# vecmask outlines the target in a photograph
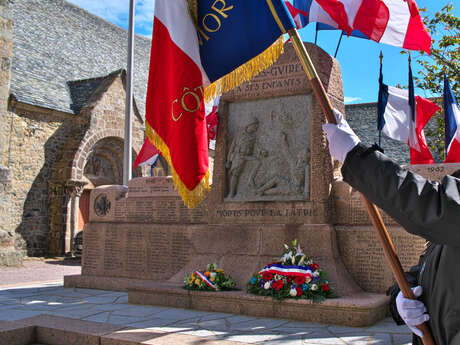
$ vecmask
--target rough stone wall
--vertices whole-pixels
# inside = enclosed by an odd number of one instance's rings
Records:
[[[125,90],[123,84],[124,75],[119,75],[112,81],[108,81],[106,85],[102,85],[86,107],[82,111],[81,115],[88,121],[88,129],[82,139],[77,151],[74,156],[71,172],[69,177],[72,179],[81,179],[83,174],[83,170],[86,164],[88,156],[92,148],[99,140],[110,137],[124,138],[125,112]],[[132,143],[133,149],[137,154],[142,146],[144,139],[144,125],[142,120],[136,110],[133,119],[133,127],[132,132],[133,136]],[[133,154],[133,161],[135,157]]]
[[[11,184],[11,174],[8,165],[8,148],[10,127],[7,107],[10,89],[11,69],[13,42],[13,25],[11,5],[12,0],[0,0],[0,265],[20,265],[22,262],[22,257],[14,248],[15,239],[13,230],[11,226],[11,197],[12,193]]]
[[[94,144],[107,137],[113,137],[123,141],[124,131],[125,94],[120,72],[109,83],[99,90],[88,106],[82,110],[81,115],[74,115],[14,102],[10,104],[10,111],[6,116],[12,120],[12,129],[10,155],[10,173],[11,179],[8,185],[11,190],[11,204],[8,221],[10,232],[16,232],[24,241],[18,240],[15,247],[28,256],[61,255],[62,236],[65,225],[65,190],[66,182],[71,179],[81,179],[86,160]],[[133,135],[133,151],[138,152],[143,143],[144,135],[143,124],[139,116],[134,116]],[[0,191],[0,198],[5,194]]]
[[[377,103],[363,103],[361,104],[351,104],[345,106],[347,120],[362,142],[368,145],[373,145],[374,143],[378,143],[377,118]],[[409,155],[409,149],[407,145],[389,138],[382,134],[382,141],[381,145],[384,150],[386,155],[401,164],[408,164],[410,160]]]
[[[11,152],[10,165],[12,180],[12,189],[14,193],[12,197],[11,223],[18,234],[27,242],[27,248],[17,248],[24,251],[24,255],[42,256],[48,254],[48,234],[49,230],[48,213],[48,182],[52,176],[53,170],[60,154],[69,138],[81,131],[81,125],[78,118],[72,115],[60,113],[21,104],[13,104],[10,114],[13,119],[11,142]]]
[[[11,5],[12,1],[10,0],[0,0],[0,120],[0,166],[7,166],[8,160],[8,143],[9,133],[7,113],[7,105],[9,93],[11,74],[12,51],[13,47],[13,25]]]
[[[82,122],[81,127],[67,141],[58,161],[54,166],[51,178],[48,184],[50,193],[49,208],[51,213],[49,217],[49,253],[55,255],[61,255],[63,229],[65,225],[62,215],[65,203],[66,193],[66,180],[82,180],[84,169],[92,149],[98,141],[108,138],[116,138],[123,141],[124,133],[125,93],[123,82],[123,76],[121,72],[107,79],[95,92],[89,103],[82,110],[79,116]],[[144,137],[143,123],[140,117],[135,115],[133,126],[133,152],[138,153],[143,143]],[[136,155],[133,154],[133,161]]]

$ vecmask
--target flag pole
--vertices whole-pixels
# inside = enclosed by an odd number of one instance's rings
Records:
[[[380,61],[380,65],[379,84],[379,92],[378,113],[380,113],[380,110],[379,110],[381,102],[381,91],[383,80],[382,68],[383,66],[383,54],[381,50],[380,53],[379,57]],[[381,148],[382,129],[378,128],[379,136],[379,144],[378,144]],[[378,120],[379,122],[379,119]],[[379,128],[379,125],[378,126]]]
[[[130,0],[129,20],[128,37],[127,67],[126,86],[125,118],[124,149],[123,172],[123,185],[128,185],[129,180],[132,178],[132,129],[133,107],[133,91],[132,87],[133,81],[133,66],[134,44],[134,10],[135,4],[134,0]]]
[[[318,23],[317,21],[315,28],[315,45],[317,45],[318,28]]]
[[[338,42],[334,56],[334,58],[336,58],[341,42],[343,35],[343,30],[340,35],[340,38]]]
[[[416,299],[405,276],[394,246],[377,207],[361,194],[361,197],[370,217],[384,250],[385,255],[391,267],[396,280],[405,298]],[[296,29],[293,28],[288,31],[289,36],[304,69],[323,110],[329,123],[337,124],[333,111],[333,107],[319,78],[311,59]],[[426,322],[417,326],[422,331],[424,336],[422,340],[424,345],[436,345]]]

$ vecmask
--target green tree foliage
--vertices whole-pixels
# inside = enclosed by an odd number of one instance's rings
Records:
[[[435,101],[442,107],[443,77],[445,72],[451,84],[452,90],[458,101],[458,97],[460,93],[460,66],[459,62],[460,56],[460,18],[454,15],[454,7],[452,3],[449,3],[433,15],[426,15],[424,18],[425,25],[431,36],[432,40],[431,54],[428,55],[422,51],[415,58],[418,64],[422,67],[415,79],[417,86],[427,91],[428,95],[442,95]],[[430,150],[442,160],[445,158],[444,145],[444,110],[435,114],[430,122],[435,121],[435,125],[426,127],[425,132]],[[426,12],[426,9],[420,9],[420,12]]]

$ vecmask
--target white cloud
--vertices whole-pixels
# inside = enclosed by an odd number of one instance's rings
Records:
[[[344,103],[347,104],[355,102],[361,100],[361,98],[359,97],[349,97],[345,96],[344,99]]]
[[[127,28],[129,20],[129,1],[125,0],[98,1],[90,0],[67,0],[72,3],[104,19],[121,27]],[[151,36],[153,24],[153,17],[155,0],[136,0],[135,5],[135,29],[137,33],[147,36]]]

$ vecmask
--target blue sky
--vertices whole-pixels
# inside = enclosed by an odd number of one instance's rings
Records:
[[[337,55],[342,70],[344,94],[346,103],[354,103],[373,102],[377,101],[379,64],[379,55],[381,50],[384,56],[383,72],[384,76],[384,82],[389,85],[406,85],[408,76],[407,55],[400,54],[401,48],[380,44],[367,40],[344,36]],[[129,0],[101,0],[97,1],[91,0],[69,0],[73,3],[123,28],[128,28]],[[136,33],[150,37],[152,32],[154,5],[155,0],[136,0]],[[333,56],[340,36],[339,31],[319,31],[317,44]],[[426,7],[429,14],[433,14],[444,6],[449,1],[423,0],[417,0],[418,7]],[[314,42],[315,37],[314,24],[308,26],[300,31],[302,39],[308,42]],[[432,96],[416,88],[416,93],[424,97]],[[419,65],[413,62],[412,67],[414,75],[419,69]],[[460,12],[457,7],[456,13]]]

